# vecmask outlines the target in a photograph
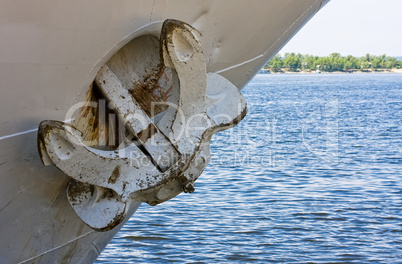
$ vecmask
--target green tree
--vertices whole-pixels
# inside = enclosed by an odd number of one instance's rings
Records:
[[[282,71],[280,70],[286,67],[289,71],[310,70],[314,70],[318,69],[325,72],[342,71],[347,71],[359,69],[363,70],[367,70],[371,68],[374,70],[398,68],[401,66],[402,62],[393,57],[386,56],[385,54],[378,56],[367,54],[361,58],[357,58],[351,55],[344,57],[339,53],[333,53],[325,57],[321,57],[309,55],[304,55],[292,53],[286,53],[284,59],[278,54],[265,66],[270,68],[272,72]]]
[[[350,71],[348,70],[353,69],[353,63],[350,61],[346,61],[346,63],[344,65],[344,71]]]
[[[301,68],[301,56],[300,54],[296,55],[295,53],[287,53],[286,52],[284,61],[284,65],[287,69],[288,67],[290,71],[294,71],[294,72]]]
[[[361,70],[369,70],[367,69],[371,66],[370,65],[368,61],[362,61],[360,67]]]
[[[280,54],[276,54],[274,58],[272,58],[270,62],[268,64],[269,67],[272,72],[279,72],[283,66],[283,62],[281,57]]]
[[[381,58],[379,57],[374,57],[376,58],[371,58],[371,65],[372,69],[376,71],[377,70],[380,68],[382,68],[383,64]]]
[[[365,56],[365,60],[368,62],[372,61],[371,60],[371,56],[368,52]]]

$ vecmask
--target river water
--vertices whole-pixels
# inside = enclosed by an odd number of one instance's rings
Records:
[[[292,74],[280,75],[269,74],[256,76],[243,91],[248,101],[249,109],[247,117],[235,128],[219,133],[213,137],[211,145],[212,161],[196,184],[196,191],[192,194],[183,194],[164,204],[154,207],[144,204],[116,236],[95,263],[306,263],[402,263],[402,74]]]

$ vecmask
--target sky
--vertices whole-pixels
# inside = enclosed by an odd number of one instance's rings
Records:
[[[322,56],[327,56],[333,52],[337,52],[344,56],[348,55],[359,56],[363,56],[367,53],[374,55],[402,56],[402,0],[331,0],[328,4],[321,9],[296,35],[278,54],[284,55],[287,52],[292,52]]]

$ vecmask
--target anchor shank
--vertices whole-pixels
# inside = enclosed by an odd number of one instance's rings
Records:
[[[127,90],[125,89],[120,81],[107,65],[103,65],[99,71],[95,79],[96,83],[104,94],[106,98],[109,102],[113,102],[113,106],[121,120],[125,121],[126,127],[131,133],[140,143],[146,150],[146,154],[150,156],[154,164],[156,164],[161,171],[164,172],[180,159],[180,155],[169,140],[158,128]]]

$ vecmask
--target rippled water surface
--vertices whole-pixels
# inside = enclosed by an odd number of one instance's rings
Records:
[[[183,194],[170,201],[155,207],[143,204],[103,252],[96,263],[270,263],[402,263],[402,74],[339,74],[296,75],[257,75],[243,91],[248,101],[249,109],[247,117],[237,127],[213,136],[211,149],[212,161],[196,184],[196,192],[192,194]]]

